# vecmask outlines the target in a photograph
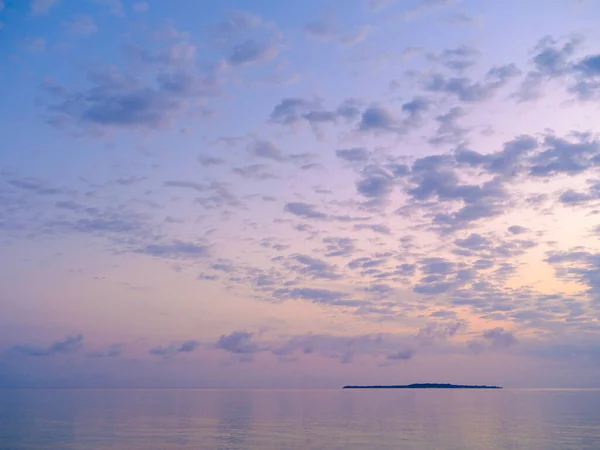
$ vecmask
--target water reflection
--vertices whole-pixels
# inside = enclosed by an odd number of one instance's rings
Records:
[[[534,390],[472,391],[352,391],[332,390],[296,391],[140,390],[0,390],[0,448],[13,450],[58,448],[83,450],[128,449],[134,450],[193,449],[245,450],[250,449],[309,449],[406,449],[493,450],[520,449],[543,450],[600,449],[600,391],[538,391]]]
[[[216,403],[219,420],[217,428],[218,444],[218,449],[241,449],[246,448],[249,436],[253,407],[255,400],[253,391],[219,391],[219,399]]]

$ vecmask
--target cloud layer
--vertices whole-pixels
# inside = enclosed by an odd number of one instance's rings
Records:
[[[539,376],[551,373],[580,385],[598,373],[599,291],[600,138],[595,120],[600,99],[600,50],[596,31],[576,35],[598,11],[598,5],[584,4],[574,13],[567,2],[558,2],[545,19],[516,2],[505,7],[444,2],[349,1],[343,9],[299,4],[293,17],[262,6],[235,2],[229,10],[187,4],[176,10],[144,2],[101,0],[75,6],[56,1],[36,0],[23,5],[0,3],[0,22],[7,44],[2,53],[4,150],[0,158],[0,262],[3,268],[0,364],[11,368],[15,381],[44,367],[63,367],[102,370],[137,364],[158,380],[167,366],[185,378],[187,367],[203,367],[209,384],[217,385],[229,366],[243,363],[259,379],[277,371],[295,376],[314,366],[333,377],[368,369],[378,376],[400,377],[409,364],[420,377],[429,363],[444,374],[452,361],[467,376],[500,360],[507,380],[523,358],[534,358]],[[501,44],[495,30],[510,27],[520,30]],[[200,17],[193,29],[186,26],[190,17]]]

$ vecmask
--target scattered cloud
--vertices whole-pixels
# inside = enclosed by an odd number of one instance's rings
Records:
[[[159,75],[154,86],[145,85],[141,81],[124,76],[114,70],[109,69],[91,72],[87,75],[93,86],[86,90],[72,92],[52,81],[45,82],[44,89],[58,100],[48,108],[49,123],[58,126],[69,124],[75,126],[92,126],[100,129],[112,127],[131,128],[146,128],[151,129],[168,125],[185,110],[190,98],[199,98],[216,95],[218,88],[214,79],[183,72],[175,72]]]
[[[301,202],[293,202],[287,203],[284,207],[284,211],[303,218],[312,219],[326,219],[329,217],[327,215],[321,212],[317,211],[315,205],[313,205]]]
[[[370,153],[367,149],[360,147],[353,148],[336,150],[336,156],[341,159],[350,162],[365,162],[370,158]]]
[[[600,74],[598,69],[600,57],[595,54],[580,56],[578,54],[583,42],[582,36],[571,35],[565,38],[558,39],[551,36],[545,36],[539,41],[532,51],[532,56],[530,62],[533,67],[526,75],[521,84],[520,88],[515,95],[518,100],[522,102],[537,100],[543,95],[545,86],[554,81],[561,81],[568,92],[580,101],[597,100],[600,96]]]
[[[132,7],[134,11],[139,13],[146,12],[149,8],[149,6],[147,2],[141,1],[143,2],[138,2],[134,3]]]
[[[26,40],[25,44],[25,48],[28,52],[33,53],[43,53],[46,49],[46,39],[39,37],[31,38]]]
[[[46,357],[61,354],[69,354],[74,353],[81,349],[83,341],[83,335],[81,334],[71,336],[67,336],[64,340],[55,342],[47,346],[39,346],[31,344],[24,344],[16,345],[11,348],[12,353],[35,357]]]
[[[446,77],[439,73],[435,73],[425,78],[423,82],[423,88],[427,91],[434,93],[442,93],[455,96],[456,98],[465,103],[476,103],[488,100],[499,90],[504,87],[513,79],[520,75],[521,71],[513,63],[502,66],[495,66],[488,70],[482,82],[474,82],[466,77]]]
[[[106,351],[93,351],[86,353],[86,357],[91,358],[113,358],[121,356],[123,352],[123,345],[119,344],[111,344]]]
[[[84,37],[89,36],[97,32],[98,28],[94,20],[91,16],[83,14],[73,15],[69,21],[63,21],[62,25],[68,35],[72,37]]]
[[[243,331],[234,331],[227,335],[222,335],[215,344],[215,348],[220,349],[235,354],[252,354],[261,351],[261,347],[256,343],[252,341],[254,333]]]
[[[31,14],[34,15],[44,15],[49,13],[50,9],[58,4],[58,0],[32,0],[30,4]]]
[[[179,259],[188,259],[205,258],[209,256],[209,246],[191,242],[174,241],[170,243],[160,244],[150,244],[136,250],[136,252],[160,258]]]
[[[454,48],[447,48],[439,53],[428,54],[428,59],[433,62],[438,63],[447,68],[458,72],[462,72],[476,64],[477,60],[481,53],[475,48],[471,46],[462,44],[461,46]]]
[[[424,16],[432,12],[451,6],[458,2],[455,0],[419,0],[416,5],[408,9],[404,13],[404,19],[408,21],[411,20],[415,20]]]
[[[366,0],[365,2],[367,9],[371,11],[372,12],[379,12],[384,10],[391,6],[395,3],[395,0]]]
[[[200,344],[198,341],[192,340],[188,340],[178,344],[173,343],[165,347],[154,347],[148,350],[149,354],[157,356],[167,357],[171,357],[177,354],[185,353],[189,353],[194,351],[199,348]]]
[[[473,352],[479,353],[489,349],[490,350],[499,350],[508,348],[518,343],[517,339],[512,332],[500,327],[487,330],[482,333],[480,338],[469,342],[469,347]]]
[[[360,300],[350,299],[348,294],[338,291],[334,291],[326,289],[306,288],[295,288],[289,289],[285,288],[274,291],[274,296],[284,300],[288,299],[301,300],[306,300],[316,304],[340,306],[347,306],[351,307],[355,306],[359,306],[368,302]]]
[[[157,289],[157,280],[116,274],[122,257],[134,271],[150,260],[163,265],[181,281],[186,277],[216,299],[205,312],[224,316],[236,332],[185,341],[185,321],[181,322],[181,335],[144,351],[160,358],[152,364],[193,364],[192,357],[209,365],[272,359],[293,365],[298,359],[326,358],[343,364],[414,365],[437,354],[461,355],[476,368],[480,352],[508,359],[523,356],[580,363],[578,370],[599,354],[593,339],[597,334],[600,284],[597,216],[600,212],[600,137],[593,128],[594,109],[600,97],[600,57],[593,41],[569,34],[543,37],[526,56],[527,42],[494,55],[488,39],[443,41],[438,38],[458,26],[479,24],[485,33],[485,19],[467,4],[447,0],[363,1],[366,22],[349,22],[346,14],[295,19],[295,34],[285,18],[240,11],[216,11],[201,29],[180,29],[182,9],[154,25],[142,20],[151,3],[143,1],[95,0],[81,11],[66,10],[65,1],[29,0],[22,17],[39,25],[39,31],[18,35],[8,57],[24,75],[10,98],[25,105],[33,99],[42,121],[30,124],[0,171],[0,242],[6,256],[21,248],[36,250],[19,256],[14,270],[32,270],[55,263],[65,284],[74,277],[88,277],[117,295],[101,297],[111,311],[130,292]],[[53,364],[42,357],[77,355],[71,359],[109,368],[122,363],[124,344],[88,343],[83,352],[83,334],[40,344],[11,344],[4,356],[9,365]],[[412,43],[394,45],[397,19],[424,19],[419,28],[448,28],[434,37],[411,33]],[[7,319],[43,324],[28,313],[37,301],[24,296],[25,308],[8,312]],[[7,27],[22,29],[14,2],[6,5]],[[252,325],[243,316],[253,302],[261,302]],[[19,292],[19,277],[6,278],[8,292]],[[92,250],[97,267],[78,260]],[[187,313],[175,303],[168,312],[175,318]],[[140,320],[151,320],[152,308],[140,309]],[[28,119],[20,111],[8,111],[17,122]],[[525,21],[532,13],[512,5]],[[57,24],[57,35],[45,30],[50,22]],[[85,252],[73,259],[73,243]],[[52,303],[59,315],[66,302]],[[540,99],[541,110],[526,102]],[[373,332],[394,326],[395,333]],[[40,335],[26,334],[33,343]]]
[[[123,3],[119,0],[94,0],[95,3],[101,6],[106,8],[110,14],[119,17],[123,17],[125,14]]]
[[[208,27],[207,32],[216,47],[222,51],[227,62],[234,67],[243,67],[267,62],[276,58],[281,50],[283,42],[282,35],[274,23],[267,21],[256,15],[242,11],[234,11],[224,20]]]
[[[370,25],[363,25],[358,27],[352,31],[341,30],[337,23],[336,18],[333,14],[327,14],[316,20],[307,23],[304,27],[304,31],[309,37],[324,40],[331,40],[336,41],[344,45],[355,45],[365,40],[371,30]]]

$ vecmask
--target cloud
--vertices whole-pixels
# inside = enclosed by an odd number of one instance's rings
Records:
[[[72,37],[86,37],[91,35],[97,32],[98,28],[94,20],[91,16],[83,14],[78,14],[73,16],[72,16],[71,20],[62,22],[62,26],[65,30],[68,35]]]
[[[384,235],[391,235],[392,233],[390,227],[384,224],[357,224],[353,226],[355,230],[362,230],[367,229],[371,230],[376,233]]]
[[[483,331],[478,338],[468,342],[468,348],[476,354],[491,350],[504,350],[518,343],[517,339],[512,332],[500,327],[495,328]]]
[[[468,77],[446,77],[439,73],[428,76],[423,83],[423,88],[427,91],[434,93],[442,93],[455,96],[461,101],[465,103],[475,103],[487,100],[500,89],[507,85],[507,83],[521,74],[520,70],[513,64],[509,64],[502,66],[494,66],[488,71],[481,82],[472,82]]]
[[[523,166],[526,161],[527,156],[531,154],[533,150],[537,149],[539,146],[538,140],[530,136],[523,135],[505,143],[502,150],[486,155],[482,155],[471,150],[463,149],[458,149],[456,153],[456,158],[457,162],[466,164],[472,167],[482,167],[491,173],[511,177],[516,176],[523,170]]]
[[[359,306],[368,303],[368,302],[360,300],[349,299],[347,294],[342,292],[325,289],[309,288],[293,288],[291,289],[285,288],[274,291],[273,295],[278,298],[285,299],[293,299],[306,300],[316,304],[336,306]]]
[[[86,353],[86,357],[91,358],[104,358],[106,357],[111,358],[120,357],[123,352],[123,344],[111,344],[106,351],[94,351]]]
[[[48,13],[51,8],[58,4],[58,0],[32,0],[30,4],[31,15],[43,15]]]
[[[158,56],[144,56],[145,60],[157,65],[153,81],[125,75],[115,68],[96,69],[88,71],[87,78],[90,86],[86,89],[69,89],[51,80],[47,80],[42,87],[55,101],[47,109],[49,123],[55,126],[72,126],[98,132],[109,128],[138,128],[153,129],[167,126],[179,118],[184,111],[188,111],[191,102],[216,96],[219,92],[218,80],[211,75],[200,75],[194,72],[193,68],[181,66],[193,62],[194,53],[187,51],[181,52],[175,44],[170,51]]]
[[[569,280],[573,280],[587,287],[586,293],[593,295],[592,302],[596,307],[600,307],[600,303],[597,296],[600,291],[600,254],[593,253],[579,249],[565,252],[550,251],[545,261],[555,267],[557,277]]]
[[[430,345],[438,341],[443,341],[454,337],[460,329],[464,327],[464,322],[454,322],[452,323],[431,323],[422,328],[420,328],[415,338],[416,340],[425,345]]]
[[[329,15],[320,18],[320,19],[307,23],[304,27],[304,31],[310,36],[316,38],[330,38],[335,37],[338,33],[335,26],[333,22],[333,17]]]
[[[172,180],[162,183],[166,187],[170,187],[190,189],[204,195],[195,198],[195,202],[201,205],[206,209],[219,208],[226,206],[242,206],[241,202],[231,190],[228,184],[223,182],[211,181],[207,183],[199,183],[181,180]]]
[[[139,45],[128,44],[124,48],[124,52],[129,61],[148,70],[156,70],[158,80],[165,80],[165,84],[172,89],[182,89],[176,85],[177,81],[184,82],[189,82],[196,61],[197,53],[197,49],[195,45],[189,42],[189,38],[185,33],[171,27],[159,33],[161,41],[166,41],[166,44],[154,49],[150,50]],[[205,70],[207,73],[211,72],[210,68]],[[211,71],[216,74],[216,69]]]
[[[198,161],[202,166],[206,167],[215,166],[220,166],[225,164],[225,160],[221,159],[222,158],[215,157],[208,155],[201,155],[198,157]]]
[[[461,72],[475,65],[477,57],[481,54],[479,50],[471,46],[462,44],[464,45],[454,48],[448,48],[437,54],[429,54],[428,58],[430,61],[438,63],[449,69]]]
[[[463,239],[459,239],[455,240],[455,244],[460,247],[466,248],[470,250],[476,250],[487,249],[490,245],[490,241],[481,235],[474,233],[475,234],[470,234],[467,238]]]
[[[301,202],[293,202],[287,203],[284,207],[284,211],[300,217],[311,219],[319,219],[321,220],[329,218],[327,215],[321,212],[317,211],[315,206],[313,205]]]
[[[140,248],[136,249],[136,252],[160,258],[177,259],[194,259],[198,258],[202,259],[207,257],[210,255],[209,246],[199,244],[192,242],[185,242],[175,240],[170,243],[160,244],[150,244]]]
[[[543,177],[559,173],[572,174],[579,174],[592,167],[600,164],[600,141],[593,137],[588,135],[583,134],[575,137],[575,142],[570,142],[565,139],[552,136],[546,136],[543,143],[546,149],[531,157],[530,175],[538,177]]]
[[[501,175],[507,177],[514,177],[523,171],[527,162],[527,157],[540,146],[538,140],[531,136],[521,135],[505,143],[502,150],[485,155],[463,148],[459,148],[456,153],[456,160],[458,163],[465,164],[471,167],[479,167],[483,168],[492,174]]]
[[[352,363],[357,356],[370,356],[384,361],[405,360],[412,359],[420,348],[430,347],[434,344],[440,344],[453,338],[462,327],[462,322],[432,323],[424,327],[415,335],[382,333],[354,335],[335,335],[326,333],[279,336],[271,340],[266,339],[259,343],[255,341],[257,334],[252,332],[236,330],[228,334],[221,335],[217,342],[213,344],[214,348],[242,357],[241,362],[251,360],[254,355],[260,353],[269,353],[280,358],[285,358],[296,354],[309,355],[317,355],[337,360],[343,364]],[[167,347],[156,347],[154,354],[161,356],[171,356],[179,347],[173,344]]]
[[[283,124],[287,124],[287,125],[295,123],[302,119],[306,119],[311,110],[319,107],[318,103],[312,102],[299,98],[283,98],[280,103],[275,106],[270,116],[270,120],[275,123]]]
[[[33,53],[43,53],[46,49],[46,40],[41,37],[36,37],[34,38],[30,38],[26,40],[25,44],[25,48],[28,52]]]
[[[419,96],[414,98],[410,101],[403,104],[402,107],[402,112],[409,114],[405,121],[405,125],[410,126],[416,126],[420,124],[422,119],[423,114],[429,110],[431,103],[428,98]]]
[[[403,350],[393,353],[387,355],[385,359],[392,360],[407,360],[411,359],[414,355],[414,350],[410,349],[406,349],[408,350]]]
[[[134,11],[139,13],[147,11],[149,7],[148,3],[144,1],[140,2],[137,2],[133,4],[132,8]]]
[[[372,29],[370,25],[361,26],[351,33],[341,37],[341,43],[348,46],[352,46],[357,44],[366,40]]]
[[[258,140],[248,146],[249,152],[255,157],[268,159],[279,162],[284,161],[285,159],[281,150],[273,142],[261,140]]]
[[[430,12],[450,6],[456,2],[456,0],[418,0],[416,5],[409,9],[405,11],[403,16],[405,20],[414,20],[425,15]]]
[[[236,49],[269,33],[263,19],[243,15],[228,19],[224,36],[215,35],[215,47],[195,47],[196,37],[173,28],[138,41],[157,45],[153,50],[140,48],[125,54],[124,69],[91,70],[65,86],[49,81],[44,86],[53,99],[48,110],[57,126],[61,120],[79,131],[127,129],[151,130],[185,121],[189,134],[174,140],[189,143],[188,163],[180,178],[152,178],[160,171],[177,172],[156,136],[144,140],[149,160],[135,168],[127,163],[129,154],[108,178],[81,179],[69,189],[67,180],[56,185],[8,171],[1,175],[0,194],[9,214],[0,220],[3,239],[10,243],[15,235],[49,239],[62,238],[61,233],[88,233],[80,238],[108,237],[109,251],[158,257],[204,280],[215,280],[230,293],[268,302],[315,306],[365,324],[393,320],[419,331],[416,336],[369,336],[364,347],[354,343],[355,336],[310,338],[294,336],[266,341],[262,334],[224,335],[219,348],[230,353],[245,353],[235,348],[251,348],[250,354],[291,347],[297,353],[308,349],[346,362],[365,354],[384,361],[411,359],[427,341],[444,348],[443,340],[455,337],[457,311],[477,318],[476,330],[497,325],[530,327],[524,335],[594,326],[589,317],[597,304],[598,258],[595,251],[580,249],[548,254],[548,263],[573,294],[544,298],[535,290],[545,286],[546,274],[524,279],[528,263],[548,246],[560,250],[557,231],[543,229],[560,213],[582,218],[575,228],[589,232],[594,203],[600,200],[597,172],[600,165],[600,142],[593,133],[571,133],[560,138],[547,131],[504,139],[506,129],[482,140],[477,138],[480,102],[486,101],[516,80],[517,66],[483,67],[480,76],[470,73],[480,56],[471,46],[441,48],[424,63],[435,63],[433,75],[416,75],[416,86],[403,86],[384,105],[365,100],[322,99],[297,89],[265,106],[261,139],[231,128],[230,148],[206,148],[198,158],[198,145],[214,145],[220,127],[205,129],[203,118],[192,116],[195,107],[210,101],[220,88],[238,90],[264,69],[234,70],[262,59],[234,62]],[[590,90],[599,71],[597,54],[579,55],[559,43],[539,50],[531,68],[568,89],[585,80]],[[497,330],[467,333],[484,349],[507,347],[516,332]],[[150,350],[162,356],[194,350],[198,342],[167,344]],[[325,139],[315,144],[301,134],[307,126],[326,129]],[[245,266],[245,258],[269,261],[270,269]],[[241,244],[231,255],[218,252],[235,241]],[[223,58],[217,69],[206,69],[203,64],[213,65],[216,52]],[[111,349],[101,348],[89,357],[108,357]],[[306,172],[322,156],[323,170]],[[547,214],[546,218],[530,226],[532,215]],[[75,25],[75,16],[66,15],[65,29]],[[424,321],[437,317],[444,322],[424,325]],[[33,348],[41,356],[51,346]],[[271,179],[281,177],[266,184],[247,181]],[[214,232],[209,241],[194,238]],[[342,177],[328,170],[343,167]],[[84,26],[72,34],[87,35]],[[435,153],[430,145],[445,146]],[[271,225],[269,213],[279,217]]]
[[[366,7],[369,11],[374,12],[379,12],[384,10],[389,7],[395,3],[395,0],[365,0]]]
[[[173,343],[165,347],[154,347],[149,349],[148,353],[152,355],[158,356],[169,357],[182,353],[189,353],[194,351],[200,347],[200,342],[193,340],[188,340],[178,344]]]
[[[359,125],[359,131],[378,131],[397,132],[401,132],[398,122],[393,116],[391,112],[385,107],[374,106],[366,109],[363,111]]]
[[[123,3],[119,0],[94,0],[95,3],[108,9],[109,13],[113,15],[118,17],[122,17],[125,15]]]
[[[340,159],[350,162],[366,162],[369,158],[371,154],[367,149],[360,147],[353,148],[336,150],[336,156]]]
[[[189,188],[195,190],[199,192],[204,192],[206,188],[207,185],[202,184],[193,182],[183,181],[166,181],[163,185],[170,187],[176,187]]]
[[[37,195],[58,195],[64,192],[59,189],[52,187],[45,183],[41,180],[34,178],[15,178],[8,181],[8,184],[15,188],[16,188],[34,193]]]
[[[574,73],[576,82],[570,87],[570,91],[576,94],[580,100],[597,100],[600,95],[600,54],[588,55],[574,65]]]
[[[307,255],[297,254],[292,256],[293,260],[299,263],[301,265],[291,265],[291,269],[301,274],[309,276],[314,279],[339,279],[341,276],[336,271],[336,267],[316,258]]]
[[[543,74],[550,76],[554,76],[564,74],[569,68],[568,58],[573,55],[577,47],[581,42],[580,38],[570,37],[567,42],[561,45],[551,36],[546,36],[539,41],[535,48],[536,52],[532,58],[532,60],[537,70]]]
[[[481,17],[471,15],[465,12],[455,12],[448,16],[447,21],[451,24],[461,26],[477,26],[481,25]]]
[[[439,125],[435,135],[429,139],[429,143],[436,145],[452,143],[460,143],[467,134],[468,130],[462,127],[457,123],[459,119],[466,115],[464,109],[460,107],[452,107],[447,113],[436,116],[435,119]]]
[[[227,335],[222,335],[215,344],[215,348],[224,350],[234,354],[251,354],[256,353],[262,350],[262,347],[252,341],[254,333],[243,331],[234,331]]]
[[[505,330],[500,327],[498,327],[493,329],[487,330],[482,333],[482,337],[486,340],[490,342],[492,348],[504,348],[509,347],[513,345],[518,342],[512,332]]]
[[[585,204],[596,200],[600,200],[600,182],[597,182],[591,186],[589,193],[578,192],[571,189],[566,190],[559,196],[559,200],[562,204],[571,205],[576,205]]]
[[[233,172],[234,172],[247,179],[259,180],[277,179],[278,177],[269,171],[269,166],[265,164],[253,164],[248,166],[233,168]]]
[[[199,344],[199,342],[193,340],[189,340],[184,342],[177,348],[177,352],[182,353],[188,353],[193,351],[198,348]]]
[[[351,261],[346,265],[351,269],[361,268],[362,269],[367,269],[383,265],[387,263],[387,259],[383,258],[373,259],[369,257],[362,257]]]
[[[369,199],[371,205],[375,205],[384,203],[392,192],[396,181],[393,173],[391,173],[387,170],[375,165],[368,165],[361,171],[361,178],[355,183],[357,191],[359,194]]]
[[[311,334],[291,336],[283,342],[272,346],[270,351],[277,356],[287,356],[299,353],[306,355],[316,354],[339,361],[343,364],[352,363],[357,356],[368,356],[390,360],[408,360],[414,356],[415,350],[411,348],[412,342],[409,336],[386,334],[376,334],[354,335]]]
[[[544,81],[553,78],[566,74],[569,69],[569,64],[568,60],[574,53],[580,43],[580,39],[572,37],[562,45],[550,36],[546,36],[539,41],[534,50],[535,54],[530,58],[536,70],[528,73],[521,88],[521,100],[530,100],[536,98],[540,95],[539,89]]]
[[[600,60],[600,55],[594,54],[581,57],[575,56],[583,41],[580,36],[571,35],[567,38],[559,39],[548,36],[541,39],[533,50],[533,55],[530,62],[533,66],[532,70],[528,72],[515,96],[521,102],[536,100],[543,95],[543,89],[550,81],[557,80],[565,81],[568,93],[574,94],[577,99],[582,101],[597,100],[600,96],[600,74],[598,69]]]
[[[361,104],[359,101],[352,99],[345,100],[335,110],[329,110],[323,107],[318,100],[307,100],[296,97],[288,97],[282,99],[274,108],[270,115],[269,120],[272,123],[289,126],[304,122],[309,124],[315,132],[319,135],[321,126],[328,123],[349,122],[359,117]]]
[[[233,67],[241,67],[268,62],[277,57],[282,46],[282,36],[274,23],[266,21],[256,15],[241,11],[235,11],[230,13],[226,19],[208,27],[207,31],[212,41],[224,54],[227,62]]]
[[[231,64],[235,66],[241,66],[266,61],[273,58],[277,55],[278,49],[269,45],[268,43],[263,43],[251,40],[248,40],[234,47],[232,52],[228,59]]]
[[[438,155],[433,155],[418,159],[413,163],[410,180],[415,186],[408,189],[407,193],[417,200],[425,200],[435,197],[441,200],[454,200],[461,199],[467,203],[475,203],[483,198],[490,197],[504,197],[504,192],[499,181],[493,179],[484,183],[480,186],[476,185],[460,184],[458,177],[452,168],[450,159],[446,156]]]
[[[588,134],[575,134],[568,140],[550,135],[539,140],[528,135],[518,136],[504,143],[501,150],[483,154],[467,148],[465,144],[460,144],[453,155],[432,155],[416,159],[408,172],[408,183],[403,183],[407,193],[412,200],[398,210],[398,214],[421,207],[430,207],[434,228],[441,232],[450,233],[470,226],[475,222],[498,216],[508,209],[514,206],[508,183],[518,177],[520,182],[530,175],[536,178],[548,178],[557,174],[579,174],[594,167],[600,159],[598,155],[598,141]],[[465,167],[479,169],[473,184],[460,182]]]
[[[528,229],[519,225],[511,225],[511,226],[507,228],[507,229],[510,234],[514,234],[518,235],[520,234],[527,233]]]
[[[463,286],[473,283],[477,278],[478,273],[476,268],[468,266],[462,263],[458,263],[441,257],[428,257],[419,260],[419,269],[422,276],[417,283],[413,287],[413,292],[430,296],[454,292],[455,293]]]
[[[344,45],[355,45],[365,40],[371,30],[370,25],[365,25],[358,27],[355,31],[348,32],[338,29],[335,23],[335,17],[332,15],[326,15],[317,20],[307,23],[304,27],[304,31],[309,37],[326,40],[334,40]]]
[[[344,257],[352,255],[356,250],[355,244],[355,240],[351,238],[347,237],[325,237],[322,242],[326,244],[325,251],[325,257],[336,257],[340,256]]]
[[[69,354],[77,352],[82,346],[83,338],[83,334],[76,334],[78,335],[68,336],[63,341],[57,341],[50,345],[45,347],[28,344],[15,345],[11,349],[12,352],[28,356],[40,357],[41,356],[45,357],[60,354]]]
[[[116,218],[96,218],[94,219],[80,219],[72,223],[71,226],[74,230],[85,233],[101,232],[116,233],[129,233],[137,231],[140,229],[139,224],[133,221],[123,220]]]

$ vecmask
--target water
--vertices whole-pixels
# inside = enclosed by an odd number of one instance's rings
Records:
[[[486,450],[524,449],[538,450],[600,449],[600,390],[515,390],[481,391],[459,390],[125,390],[0,390],[0,450],[38,449],[118,450],[215,449],[290,449],[351,449]]]

